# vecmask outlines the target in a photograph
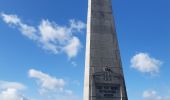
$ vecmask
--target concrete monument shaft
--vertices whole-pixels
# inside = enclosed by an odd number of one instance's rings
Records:
[[[86,47],[85,69],[84,86],[84,100],[128,100],[127,95],[126,89],[121,61],[118,44],[116,33],[113,16],[112,15],[112,1],[110,0],[88,0],[88,9],[87,26]]]

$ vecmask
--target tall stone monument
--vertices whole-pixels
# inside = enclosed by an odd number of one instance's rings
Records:
[[[86,55],[85,68],[84,89],[84,100],[128,100],[125,83],[123,72],[118,44],[118,42],[115,28],[114,21],[112,14],[112,1],[110,0],[88,0],[88,19],[87,24]]]

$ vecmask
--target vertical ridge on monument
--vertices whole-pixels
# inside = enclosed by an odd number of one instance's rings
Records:
[[[128,100],[125,83],[124,77],[119,50],[117,37],[112,12],[112,1],[110,0],[88,0],[88,9],[87,26],[86,47],[85,71],[84,84],[84,100]]]

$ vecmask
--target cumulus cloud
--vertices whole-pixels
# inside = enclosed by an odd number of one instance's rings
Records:
[[[72,90],[66,89],[65,86],[66,83],[64,79],[54,77],[40,71],[34,69],[30,69],[28,74],[30,74],[28,75],[32,78],[35,78],[37,81],[39,87],[40,85],[40,89],[39,91],[41,96],[46,100],[81,100],[79,96],[75,95]]]
[[[16,25],[22,22],[21,21],[18,17],[19,16],[10,14],[8,15],[4,13],[1,13],[1,17],[2,16],[4,21],[8,24],[12,24]]]
[[[20,18],[16,15],[7,14],[3,13],[1,13],[1,16],[4,22],[12,26],[16,27],[20,30],[22,34],[29,38],[34,40],[38,38],[37,37],[35,33],[36,33],[36,29],[32,26],[27,25],[22,22]]]
[[[64,87],[65,83],[66,82],[62,79],[58,79],[42,72],[34,69],[30,69],[29,72],[29,77],[37,79],[38,82],[41,88],[41,89],[46,90],[58,90],[62,91]]]
[[[23,84],[15,82],[10,82],[4,81],[0,81],[0,89],[4,89],[11,88],[15,89],[20,90],[24,89],[25,87]]]
[[[152,57],[150,57],[150,55],[146,53],[140,53],[136,54],[136,55],[132,57],[131,62],[131,67],[143,73],[151,73],[152,74],[159,73],[160,67],[162,65],[162,61],[159,60]]]
[[[62,52],[66,53],[69,58],[75,57],[80,49],[81,48],[81,44],[79,38],[77,37],[75,33],[81,33],[83,29],[84,29],[86,25],[81,21],[77,21],[73,19],[69,21],[69,25],[67,26],[63,26],[59,25],[54,22],[50,22],[49,20],[45,20],[43,19],[38,26],[35,27],[35,26],[28,25],[24,23],[23,22],[17,15],[11,15],[9,14],[1,13],[1,16],[4,22],[17,28],[18,28],[21,33],[25,36],[39,44],[43,49],[54,53],[55,54],[61,53]]]
[[[37,31],[35,27],[27,25],[27,24],[20,23],[19,25],[19,29],[23,35],[29,38],[29,39],[36,40],[38,39],[38,36],[35,34],[33,34],[37,32]]]
[[[158,95],[156,91],[154,90],[147,90],[143,92],[143,98],[146,100],[170,100],[170,96],[162,96]]]
[[[26,88],[25,87],[24,85],[20,83],[14,82],[0,81],[0,100],[29,100],[27,99],[23,96],[24,95],[19,92],[20,91],[22,90]]]
[[[69,40],[68,44],[64,47],[64,51],[66,52],[69,57],[73,57],[76,56],[81,46],[80,40],[76,37],[74,37],[70,40]]]
[[[72,19],[70,21],[70,29],[73,30],[80,32],[82,32],[82,29],[86,27],[85,23],[84,23],[81,21],[76,21]]]

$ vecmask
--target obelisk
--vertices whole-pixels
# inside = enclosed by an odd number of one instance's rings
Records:
[[[119,49],[118,44],[117,36],[114,23],[114,19],[112,13],[112,1],[110,0],[88,0],[88,9],[87,26],[86,47],[85,69],[84,86],[84,100],[128,100],[125,83],[123,71],[121,61]]]

